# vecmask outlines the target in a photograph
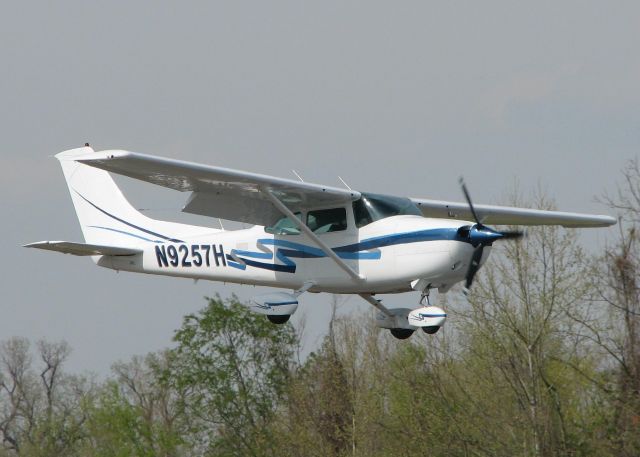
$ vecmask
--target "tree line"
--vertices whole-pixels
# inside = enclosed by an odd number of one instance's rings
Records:
[[[71,349],[65,342],[31,342],[19,337],[0,342],[0,456],[416,456],[640,456],[640,297],[638,292],[640,200],[640,167],[632,160],[624,170],[620,193],[603,199],[621,215],[617,236],[599,253],[584,253],[572,230],[549,227],[531,229],[524,241],[500,245],[479,276],[468,299],[454,292],[447,295],[448,324],[435,337],[416,332],[410,340],[398,341],[374,325],[372,312],[338,317],[335,296],[329,330],[320,347],[306,358],[300,357],[301,337],[290,324],[275,325],[252,313],[235,298],[210,297],[201,312],[186,316],[174,337],[175,347],[115,364],[107,381],[63,370]]]

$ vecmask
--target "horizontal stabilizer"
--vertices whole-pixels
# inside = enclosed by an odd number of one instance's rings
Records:
[[[109,256],[126,256],[138,254],[142,252],[140,249],[126,248],[111,246],[60,241],[42,241],[25,245],[23,247],[36,248],[81,256],[108,255]]]

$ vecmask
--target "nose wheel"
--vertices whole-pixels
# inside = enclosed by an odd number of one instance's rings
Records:
[[[432,335],[438,332],[441,327],[439,326],[429,326],[425,327],[422,327],[423,332],[427,334]]]
[[[430,296],[431,284],[424,280],[419,280],[411,285],[422,292],[418,303],[419,307],[410,312],[408,316],[408,323],[412,326],[421,328],[425,333],[431,335],[437,333],[444,323],[446,319],[446,314],[441,308],[431,305],[430,300]]]
[[[419,301],[419,305],[424,306],[426,301],[426,307],[431,307],[430,300],[429,301],[430,293],[430,289],[428,286],[422,293]],[[422,331],[427,334],[432,335],[438,332],[441,327],[439,326],[424,326],[426,327],[421,327]]]

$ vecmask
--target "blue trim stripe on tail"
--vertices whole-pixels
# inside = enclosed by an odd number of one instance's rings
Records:
[[[130,227],[134,228],[143,232],[163,239],[167,241],[184,243],[184,241],[177,239],[168,237],[144,228],[140,227],[136,225],[126,221],[110,213],[99,207],[85,197],[74,189],[77,195],[78,195],[84,200],[92,206],[104,214]]]

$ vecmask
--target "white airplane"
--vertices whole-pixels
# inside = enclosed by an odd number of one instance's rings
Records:
[[[249,307],[278,324],[286,322],[297,309],[299,296],[305,292],[324,292],[359,295],[379,310],[375,323],[401,339],[408,338],[418,327],[431,335],[445,323],[446,314],[441,308],[428,305],[429,290],[447,291],[455,284],[464,280],[467,290],[495,241],[519,238],[523,232],[494,230],[485,225],[559,225],[567,227],[602,227],[616,224],[614,217],[473,204],[463,182],[462,187],[467,203],[458,203],[372,194],[119,150],[95,151],[88,145],[56,154],[61,164],[86,243],[45,240],[25,246],[91,257],[97,265],[115,270],[283,288],[292,291],[263,294],[251,300]],[[123,175],[191,194],[183,208],[184,212],[253,224],[252,228],[230,231],[151,219],[132,208],[108,172]],[[422,293],[416,308],[388,309],[374,294],[409,292],[413,289]]]

